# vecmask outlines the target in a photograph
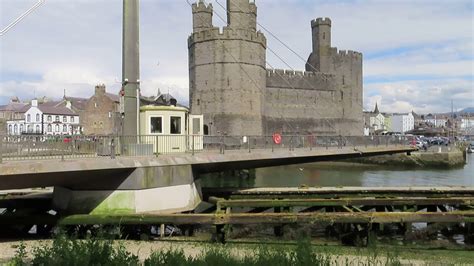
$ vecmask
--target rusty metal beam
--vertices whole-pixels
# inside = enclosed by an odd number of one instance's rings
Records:
[[[74,215],[61,218],[53,216],[15,216],[5,215],[0,218],[0,225],[9,224],[48,224],[71,225],[84,224],[82,225],[109,224],[136,225],[165,224],[211,224],[215,225],[236,224],[278,224],[305,223],[314,224],[321,223],[325,224],[344,223],[412,223],[420,222],[437,223],[474,223],[474,211],[454,211],[447,213],[433,213],[425,212],[409,213],[403,212],[381,213],[371,212],[355,213],[342,213],[338,212],[326,213],[259,213],[253,214],[247,213],[193,214],[144,215]]]

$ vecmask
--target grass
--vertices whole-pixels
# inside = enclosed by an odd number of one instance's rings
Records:
[[[127,251],[125,247],[119,242],[99,237],[80,240],[59,235],[54,240],[51,245],[46,245],[32,249],[31,254],[27,254],[26,247],[22,244],[17,248],[16,255],[7,265],[13,266],[34,265],[66,265],[70,266],[89,265],[141,265],[150,266],[154,265],[181,266],[191,265],[195,266],[208,265],[245,266],[262,265],[269,266],[338,265],[355,265],[353,260],[347,256],[330,254],[323,252],[317,252],[308,240],[299,240],[296,245],[275,246],[271,245],[259,245],[246,249],[240,249],[239,253],[230,245],[214,245],[205,247],[196,255],[188,257],[183,249],[173,248],[154,252],[147,258],[140,260],[138,256]],[[363,259],[363,263],[355,263],[359,265],[400,265],[400,262],[396,256],[382,256],[375,252]]]

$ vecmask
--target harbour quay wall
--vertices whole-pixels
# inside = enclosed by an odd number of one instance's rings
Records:
[[[461,167],[466,164],[466,155],[464,151],[455,149],[450,151],[444,151],[438,152],[434,151],[422,152],[424,151],[410,153],[410,155],[406,154],[398,154],[369,157],[353,159],[349,160],[352,162],[371,164],[384,165],[399,166],[421,168],[452,168]]]

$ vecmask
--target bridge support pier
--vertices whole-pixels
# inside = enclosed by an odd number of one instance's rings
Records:
[[[53,195],[53,206],[58,210],[64,213],[71,214],[94,214],[99,215],[122,214],[159,213],[175,213],[194,210],[201,201],[201,189],[198,181],[194,180],[192,169],[190,165],[184,165],[182,166],[171,166],[138,168],[130,172],[118,186],[113,187],[105,185],[87,184],[73,188],[55,187]]]

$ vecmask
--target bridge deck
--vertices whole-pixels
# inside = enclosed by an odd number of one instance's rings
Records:
[[[389,145],[385,146],[361,148],[346,147],[340,148],[333,147],[314,149],[275,150],[267,149],[245,150],[235,150],[227,151],[223,154],[218,150],[201,152],[193,154],[189,153],[169,154],[156,156],[136,157],[118,157],[112,160],[110,157],[82,158],[47,159],[41,160],[7,161],[0,164],[0,189],[17,189],[33,187],[43,187],[59,185],[67,185],[69,179],[75,183],[80,182],[91,173],[103,175],[118,175],[129,172],[136,168],[170,166],[191,165],[194,171],[204,173],[238,169],[244,169],[296,164],[370,156],[399,153],[414,152],[414,147]]]

